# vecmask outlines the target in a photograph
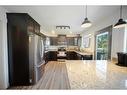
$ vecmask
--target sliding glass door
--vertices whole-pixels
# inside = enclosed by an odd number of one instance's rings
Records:
[[[96,37],[95,42],[96,43],[95,54],[96,54],[95,57],[96,60],[106,60],[110,59],[111,55],[111,27],[107,27],[109,28],[106,28],[102,30],[97,33],[95,39]]]
[[[96,38],[96,59],[99,60],[107,60],[108,58],[108,32],[103,33],[99,34],[98,34]]]

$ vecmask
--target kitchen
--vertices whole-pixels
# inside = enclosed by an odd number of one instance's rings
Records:
[[[52,61],[58,61],[56,60],[60,57],[60,52],[61,54],[61,59],[62,57],[68,60],[83,60],[81,59],[86,60],[91,60],[93,59],[92,55],[93,57],[92,53],[83,53],[80,51],[81,37],[82,36],[78,35],[74,37],[66,37],[66,35],[58,35],[58,37],[53,37],[55,38],[51,37],[53,38],[47,38],[50,39],[50,44],[49,48],[47,45],[46,47],[47,51],[44,51],[47,53],[45,53],[47,57],[50,57],[45,59]],[[59,40],[60,38],[60,42]],[[48,43],[47,41],[46,43]],[[66,56],[65,54],[66,52]],[[58,54],[59,56],[57,56]]]
[[[8,51],[8,68],[6,74],[6,82],[3,88],[10,89],[127,89],[126,81],[127,75],[126,58],[124,58],[126,64],[118,64],[118,59],[117,52],[127,52],[127,32],[127,26],[123,27],[119,29],[114,28],[115,22],[116,24],[119,18],[119,14],[122,10],[122,16],[123,20],[127,20],[127,6],[123,5],[124,6],[98,6],[87,5],[73,6],[66,6],[1,6],[0,10],[3,10],[3,17],[6,15],[4,19],[8,23],[3,24],[7,26],[7,42],[4,44],[8,44],[5,49]],[[82,28],[81,24],[89,18],[92,22],[92,26],[87,28]],[[39,10],[43,11],[45,13],[40,13]],[[96,13],[100,12],[100,14]],[[120,38],[120,40],[117,39]]]

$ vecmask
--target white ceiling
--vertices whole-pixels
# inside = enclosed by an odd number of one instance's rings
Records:
[[[27,13],[35,19],[41,26],[41,32],[43,32],[47,34],[51,34],[52,32],[50,31],[54,30],[56,34],[67,34],[71,33],[68,31],[72,31],[72,34],[78,34],[85,29],[81,28],[81,24],[83,21],[85,17],[85,6],[73,5],[67,6],[69,5],[63,6],[48,6],[44,5],[42,6],[2,6],[4,7],[10,12]],[[97,23],[101,21],[105,18],[113,14],[114,12],[119,10],[119,6],[89,6],[87,7],[88,11],[88,19],[92,22],[93,26]],[[68,25],[72,28],[70,29],[56,29],[55,26],[57,25]]]

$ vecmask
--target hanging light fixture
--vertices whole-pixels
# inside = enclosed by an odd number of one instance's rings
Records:
[[[127,24],[126,21],[125,22],[122,18],[122,6],[120,6],[120,18],[116,24],[115,23],[114,28],[119,28],[123,27]]]
[[[87,16],[87,4],[86,6],[86,17],[82,23],[81,27],[86,28],[90,27],[92,24],[88,19]]]

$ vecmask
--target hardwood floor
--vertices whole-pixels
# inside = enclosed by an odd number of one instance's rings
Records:
[[[64,62],[51,61],[47,63],[45,67],[45,71],[44,74],[40,80],[36,85],[30,86],[19,86],[8,88],[11,89],[21,89],[19,90],[23,89],[21,90],[28,89],[36,89],[34,90],[39,89],[57,89],[55,90],[60,89],[70,89],[70,86],[68,77],[67,70],[65,62]]]

